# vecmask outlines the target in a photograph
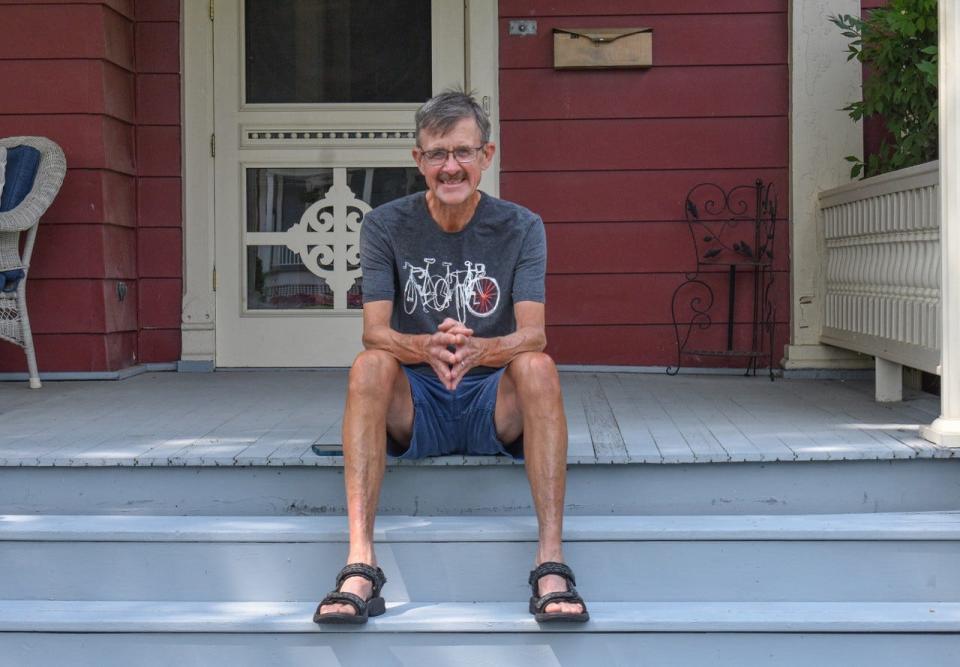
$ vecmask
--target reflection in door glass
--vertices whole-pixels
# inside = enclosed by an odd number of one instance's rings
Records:
[[[432,95],[431,53],[431,0],[245,0],[246,102],[251,103],[372,103],[423,102]]]
[[[246,168],[246,277],[248,310],[305,309],[332,309],[336,308],[357,309],[362,308],[362,279],[359,275],[355,243],[334,242],[316,230],[316,215],[305,214],[311,206],[329,197],[334,180],[334,168]],[[375,168],[341,168],[340,173],[350,191],[347,195],[372,207],[427,188],[417,168]],[[299,235],[306,238],[307,258],[286,245],[298,247],[294,240]],[[347,221],[336,219],[336,207],[331,207],[333,229],[338,233],[347,228]],[[338,299],[334,289],[339,283],[344,295]],[[360,211],[357,206],[345,208],[348,213]],[[264,233],[271,234],[270,238],[257,237]]]
[[[334,292],[325,279],[315,275],[305,267],[299,256],[284,246],[255,245],[247,247],[248,293],[247,310],[308,309],[334,309]],[[347,292],[346,304],[348,309],[362,309],[362,279],[357,277]]]

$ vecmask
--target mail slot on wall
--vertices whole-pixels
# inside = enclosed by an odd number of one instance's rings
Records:
[[[652,28],[555,28],[553,32],[554,36],[554,69],[630,68],[652,66]]]

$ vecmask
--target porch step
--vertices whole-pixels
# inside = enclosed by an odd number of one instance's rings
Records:
[[[698,515],[815,514],[935,511],[960,509],[960,458],[949,459],[669,464],[570,464],[567,478],[566,515]],[[107,465],[86,467],[0,467],[0,514],[216,515],[220,516],[345,515],[342,466],[131,467]],[[530,491],[523,466],[465,460],[461,457],[444,457],[427,465],[388,466],[380,500],[379,515],[533,515]]]
[[[960,603],[649,603],[592,602],[589,624],[552,627],[538,626],[520,602],[471,604],[391,604],[386,614],[360,627],[320,628],[311,622],[314,604],[281,602],[102,602],[0,601],[0,662],[21,667],[56,664],[84,666],[198,664],[207,666],[283,664],[296,667],[319,664],[354,665],[535,666],[656,665],[779,665],[805,667],[812,664],[889,666],[920,665],[935,667],[955,665],[960,627]]]
[[[960,512],[780,516],[574,516],[565,518],[565,554],[578,573],[578,585],[588,600],[666,602],[924,602],[960,602]],[[314,603],[327,592],[346,555],[347,525],[343,517],[43,516],[0,516],[0,600],[133,600],[267,602],[274,600]],[[433,517],[383,516],[377,522],[378,557],[388,579],[385,597],[394,602],[492,602],[527,599],[526,573],[533,559],[538,531],[533,517]]]
[[[317,603],[266,601],[48,601],[0,600],[0,632],[101,633],[335,633],[465,633],[488,632],[525,633],[667,632],[852,633],[960,633],[960,603],[822,602],[593,602],[589,604],[591,620],[584,624],[539,625],[526,610],[526,601],[477,603],[387,603],[387,612],[362,627],[318,626],[311,621]]]

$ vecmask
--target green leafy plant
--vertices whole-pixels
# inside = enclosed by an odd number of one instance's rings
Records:
[[[877,154],[867,156],[865,161],[850,155],[845,159],[852,163],[851,178],[872,176],[936,159],[938,147],[937,80],[937,0],[891,0],[887,6],[874,9],[866,20],[848,14],[829,18],[850,39],[848,60],[856,59],[869,67],[870,72],[863,84],[863,100],[855,102],[844,108],[855,121],[877,115],[883,119],[888,135],[883,140]]]

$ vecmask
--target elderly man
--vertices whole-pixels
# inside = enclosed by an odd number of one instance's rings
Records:
[[[404,459],[449,454],[500,454],[524,459],[539,524],[539,542],[532,573],[530,611],[540,621],[584,621],[588,619],[585,603],[575,591],[573,572],[564,564],[561,541],[567,444],[567,431],[557,370],[545,348],[544,287],[546,251],[542,219],[524,208],[478,191],[482,172],[489,167],[495,151],[486,114],[470,95],[452,90],[430,99],[416,113],[417,145],[412,154],[429,189],[375,208],[366,215],[361,234],[361,262],[363,277],[363,346],[351,369],[343,423],[344,467],[349,528],[349,555],[334,590],[319,604],[314,620],[319,623],[362,623],[386,610],[380,591],[386,580],[377,565],[372,535],[387,453]]]

